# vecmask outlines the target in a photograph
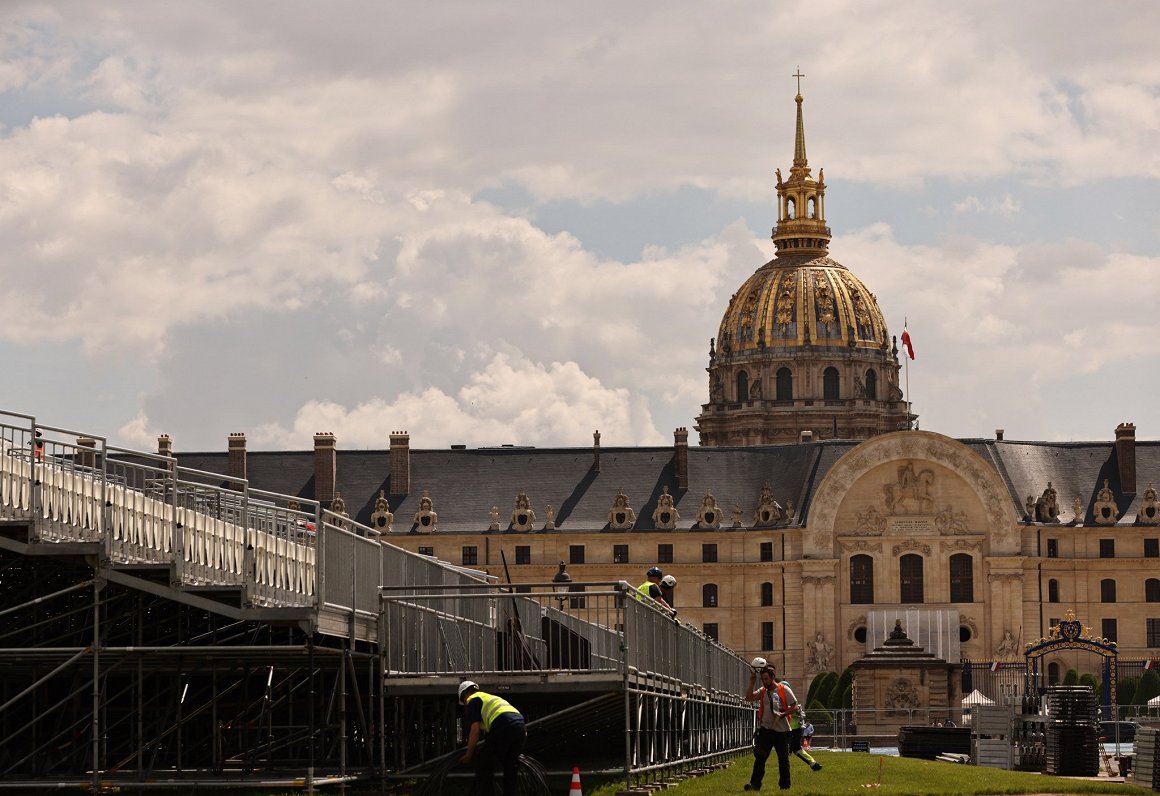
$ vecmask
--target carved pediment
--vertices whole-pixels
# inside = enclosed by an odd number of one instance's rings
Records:
[[[913,551],[920,552],[925,556],[929,556],[931,552],[931,547],[927,544],[919,542],[914,539],[909,539],[892,547],[892,553],[896,557],[904,553]]]

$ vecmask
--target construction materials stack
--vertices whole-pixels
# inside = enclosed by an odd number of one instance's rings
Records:
[[[1137,731],[1135,739],[1135,754],[1130,774],[1127,780],[1132,784],[1153,790],[1160,790],[1160,729],[1140,727]]]
[[[1046,725],[1046,760],[1045,773],[1064,776],[1099,776],[1099,748],[1100,726],[1099,708],[1095,694],[1089,686],[1053,686],[1047,690],[1048,718]]]

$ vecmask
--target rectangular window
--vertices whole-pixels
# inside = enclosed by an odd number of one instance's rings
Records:
[[[474,566],[478,564],[478,550],[477,546],[462,546],[462,565],[467,566]]]
[[[1047,541],[1047,558],[1058,558],[1058,540],[1050,537]]]
[[[1102,619],[1102,635],[1110,642],[1118,642],[1117,625],[1117,619]]]
[[[973,557],[963,552],[950,556],[950,601],[968,603],[973,601]]]
[[[774,559],[773,542],[762,542],[760,545],[760,562],[772,562]]]
[[[531,565],[531,545],[517,545],[515,548],[515,563],[518,565]]]
[[[629,563],[629,545],[625,544],[617,544],[613,546],[613,563],[621,563],[619,564]]]
[[[1160,558],[1160,539],[1154,538],[1144,538],[1144,557],[1151,558]]]
[[[569,545],[569,564],[585,564],[585,545]]]
[[[1152,648],[1160,648],[1160,618],[1147,618],[1146,624],[1147,647]]]
[[[718,623],[705,623],[703,626],[703,631],[705,635],[719,642],[719,627]]]
[[[901,556],[899,565],[900,577],[900,603],[918,604],[924,602],[924,583],[923,560],[921,556],[914,554],[906,554]]]
[[[774,647],[774,622],[761,622],[761,649],[764,651],[772,650]]]
[[[1110,578],[1101,580],[1100,586],[1101,588],[1101,602],[1108,603],[1114,603],[1117,601],[1116,596],[1116,581]]]
[[[1100,539],[1100,558],[1115,558],[1115,539]]]
[[[569,601],[570,607],[574,609],[581,609],[586,607],[586,598],[582,596],[570,596]],[[570,587],[570,593],[585,593],[586,587],[581,585]]]
[[[702,559],[704,563],[714,563],[718,561],[717,545],[713,543],[702,544]]]
[[[657,551],[657,563],[673,563],[673,545],[666,543],[664,544],[658,544]]]
[[[433,547],[429,546],[420,546],[418,549],[418,554],[431,557],[434,557]]]

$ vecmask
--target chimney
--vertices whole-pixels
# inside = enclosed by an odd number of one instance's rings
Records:
[[[159,456],[173,457],[173,447],[171,437],[167,434],[161,434],[157,440],[157,452]]]
[[[1136,477],[1135,424],[1128,422],[1119,424],[1115,431],[1115,450],[1119,473],[1121,492],[1134,495],[1136,491]]]
[[[227,473],[230,478],[243,480],[247,479],[247,465],[246,442],[245,433],[230,433],[228,440],[228,460]]]
[[[674,468],[676,477],[677,489],[687,490],[689,485],[688,466],[688,432],[686,427],[680,427],[674,430]]]
[[[600,434],[599,430],[594,430],[593,437],[594,442],[593,447],[593,452],[594,458],[592,468],[593,472],[599,473],[601,469],[600,456],[601,451],[600,446]]]
[[[96,443],[96,439],[91,437],[84,436],[77,438],[77,444],[78,448],[83,449],[78,451],[78,458],[80,465],[91,469],[96,467],[96,456],[95,451]]]
[[[336,471],[336,439],[332,432],[319,432],[314,435],[314,497],[317,501],[328,504],[333,500],[335,493]]]
[[[800,442],[804,443],[813,442],[813,434],[812,430],[802,430],[800,433]]]
[[[1004,436],[1005,430],[1001,428],[995,429],[995,435],[996,441],[1004,441]]]
[[[392,495],[407,495],[410,491],[410,459],[409,436],[408,431],[390,433],[390,487]]]

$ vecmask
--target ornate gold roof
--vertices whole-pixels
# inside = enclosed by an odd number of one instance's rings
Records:
[[[718,350],[723,354],[806,346],[842,346],[850,348],[886,349],[889,343],[887,328],[875,297],[857,277],[842,265],[826,256],[789,255],[778,257],[755,272],[732,297],[721,322],[717,340]]]

